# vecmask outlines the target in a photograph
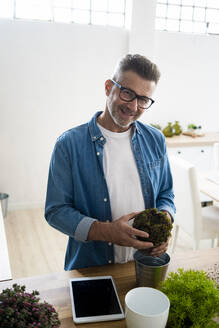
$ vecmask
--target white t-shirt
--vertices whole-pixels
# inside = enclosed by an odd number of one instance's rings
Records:
[[[141,186],[140,179],[135,160],[131,147],[132,128],[122,133],[118,133],[107,130],[98,124],[98,126],[106,140],[104,145],[103,162],[103,168],[109,192],[112,216],[113,221],[124,215],[128,214],[132,212],[143,211],[145,207]],[[126,247],[114,245],[115,263],[122,263],[133,260],[133,254],[136,250],[130,247]]]

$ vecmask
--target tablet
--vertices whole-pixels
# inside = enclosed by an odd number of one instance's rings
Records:
[[[74,278],[70,279],[70,292],[72,307],[73,321],[76,323],[82,323],[91,322],[106,321],[123,319],[125,317],[116,289],[112,276],[99,276],[97,277],[90,277]]]

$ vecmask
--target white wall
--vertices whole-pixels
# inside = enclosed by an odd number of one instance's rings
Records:
[[[104,90],[104,81],[111,74],[116,62],[120,57],[128,52],[140,52],[147,56],[150,48],[149,56],[157,63],[161,70],[162,76],[155,95],[156,103],[142,116],[142,121],[164,125],[169,121],[179,120],[183,125],[192,122],[202,125],[205,130],[213,130],[218,131],[218,93],[219,59],[219,36],[196,36],[187,34],[153,31],[153,20],[149,27],[144,15],[139,15],[139,21],[136,15],[142,8],[147,12],[147,17],[154,16],[154,0],[139,0],[134,2],[132,21],[132,28],[130,32],[117,28],[88,26],[69,24],[58,24],[42,22],[28,22],[0,20],[0,192],[6,192],[10,194],[9,208],[42,206],[45,196],[49,161],[56,138],[64,131],[78,124],[88,121],[95,111],[104,108],[105,99]]]
[[[218,81],[219,71],[219,36],[198,35],[185,33],[174,33],[155,30],[155,23],[156,1],[152,0],[139,0],[133,2],[132,27],[130,32],[129,47],[129,52],[138,52],[147,56],[157,64],[161,72],[161,78],[154,96],[155,103],[142,117],[142,121],[149,123],[158,123],[164,128],[169,121],[173,122],[178,119],[185,130],[189,122],[202,126],[204,131],[219,131],[218,121],[219,121]]]
[[[218,96],[219,90],[218,84],[219,70],[219,36],[194,35],[181,33],[172,33],[156,31],[155,36],[154,61],[159,65],[161,72],[161,79],[158,87],[156,96],[157,104],[149,112],[147,118],[150,122],[156,122],[164,125],[169,121],[179,120],[185,129],[188,123],[194,123],[202,126],[203,130],[208,131],[219,131],[219,100]]]
[[[104,91],[104,80],[111,76],[113,68],[119,58],[127,52],[128,44],[128,32],[118,28],[87,26],[70,24],[61,24],[14,21],[8,21],[0,20],[0,27],[0,155],[0,192],[5,192],[9,194],[9,208],[22,208],[42,205],[45,199],[46,186],[49,162],[52,150],[57,137],[66,130],[83,122],[90,120],[95,111],[104,109],[105,98]]]
[[[133,1],[132,6],[131,26],[129,36],[129,52],[134,53],[145,54],[152,61],[154,54],[154,47],[155,33],[154,24],[156,13],[156,1],[152,0],[136,0],[138,1]]]

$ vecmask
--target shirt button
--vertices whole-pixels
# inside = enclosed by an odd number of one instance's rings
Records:
[[[100,154],[99,152],[96,153],[98,157]]]
[[[102,137],[100,137],[100,140],[103,141],[105,139]]]
[[[110,261],[109,259],[108,263],[112,263],[111,259]]]
[[[110,242],[107,244],[110,246],[113,244]]]
[[[104,202],[107,202],[107,198],[104,198]]]

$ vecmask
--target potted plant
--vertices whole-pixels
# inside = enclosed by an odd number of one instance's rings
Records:
[[[167,295],[170,301],[170,310],[167,324],[167,328],[208,328],[219,327],[219,323],[214,320],[219,314],[219,291],[218,286],[215,281],[211,280],[204,271],[189,270],[185,272],[183,269],[179,269],[176,273],[171,272],[165,281],[160,285],[160,290]]]
[[[199,124],[199,126],[192,123],[190,124],[188,124],[187,128],[188,132],[195,134],[193,135],[201,136],[203,135],[202,130],[202,128]]]
[[[194,131],[198,129],[200,130],[201,128],[201,126],[198,126],[192,123],[190,123],[190,125],[189,123],[187,127],[188,131]]]
[[[58,315],[54,307],[46,302],[40,302],[38,297],[39,293],[38,291],[33,291],[30,293],[25,292],[26,287],[14,284],[12,289],[7,288],[0,293],[0,327],[9,328],[35,328],[33,327],[42,328],[58,328],[61,324],[58,318]]]

